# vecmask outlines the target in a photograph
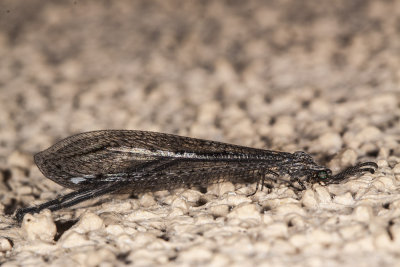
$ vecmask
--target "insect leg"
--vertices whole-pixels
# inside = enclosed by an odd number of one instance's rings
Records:
[[[300,186],[302,190],[306,190],[306,187],[302,181],[298,180],[297,181]],[[295,187],[296,189],[298,188],[296,187]]]
[[[97,188],[89,188],[78,190],[44,203],[38,206],[31,207],[19,209],[16,213],[15,217],[19,223],[21,222],[25,214],[30,213],[38,213],[45,209],[50,209],[51,211],[55,211],[63,208],[72,206],[89,199],[96,197],[119,190],[119,189],[123,188],[127,184],[119,182],[120,183],[116,183],[104,185]]]
[[[279,177],[279,174],[273,171],[266,169],[262,169],[258,172],[260,176],[260,179],[257,180],[256,189],[254,192],[247,196],[253,196],[258,190],[259,185],[261,179],[261,191],[263,190],[265,179],[267,174],[271,174],[271,175],[275,176],[275,178]]]
[[[290,181],[280,178],[278,174],[276,172],[274,176],[274,182],[280,182],[286,184],[291,187],[297,191],[301,191],[306,189],[306,187],[303,182],[298,179],[293,180],[295,181]],[[300,188],[294,184],[297,182],[300,186],[302,188]]]

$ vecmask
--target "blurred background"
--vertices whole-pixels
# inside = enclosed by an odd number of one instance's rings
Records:
[[[225,1],[28,1],[1,0],[0,6],[0,159],[4,164],[4,157],[16,148],[32,151],[43,149],[57,139],[79,132],[98,129],[134,129],[153,130],[250,145],[284,149],[307,149],[306,145],[291,143],[312,140],[328,131],[334,131],[343,136],[349,128],[359,125],[366,126],[362,119],[373,119],[376,127],[383,127],[394,119],[399,95],[400,63],[400,3],[396,1],[319,1],[315,0]]]

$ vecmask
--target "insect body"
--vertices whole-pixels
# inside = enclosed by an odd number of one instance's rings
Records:
[[[305,184],[318,182],[323,183],[337,183],[351,175],[367,171],[373,173],[377,165],[372,162],[363,163],[349,168],[335,175],[328,168],[316,164],[310,156],[304,152],[290,153],[259,149],[211,141],[155,132],[126,130],[104,130],[78,134],[62,140],[49,148],[35,155],[34,160],[38,167],[45,176],[63,186],[76,191],[37,206],[17,210],[16,219],[20,222],[26,213],[35,213],[47,208],[53,211],[74,205],[91,198],[110,193],[155,191],[190,186],[203,186],[225,180],[236,182],[257,182],[257,189],[260,182],[262,187],[269,182],[284,182],[294,188],[302,190],[306,188]]]

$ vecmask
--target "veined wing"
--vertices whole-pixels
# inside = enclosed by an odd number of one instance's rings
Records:
[[[48,149],[35,155],[35,162],[45,176],[66,187],[75,188],[78,182],[101,176],[115,176],[115,174],[126,174],[143,173],[152,166],[154,167],[176,159],[185,162],[191,161],[210,162],[215,165],[219,161],[236,161],[247,162],[268,159],[273,162],[279,162],[282,157],[282,153],[211,141],[155,132],[120,130],[104,130],[84,133],[72,136],[57,143]]]
[[[65,156],[70,155],[90,153],[97,150],[108,149],[112,149],[116,151],[130,151],[138,154],[151,156],[152,155],[157,156],[156,152],[165,152],[164,156],[171,156],[174,154],[181,154],[186,153],[189,157],[191,152],[198,155],[217,154],[231,154],[229,155],[242,154],[253,155],[270,154],[276,156],[277,152],[218,142],[169,134],[145,131],[127,130],[103,130],[78,134],[62,140],[43,152],[42,155],[58,153]]]

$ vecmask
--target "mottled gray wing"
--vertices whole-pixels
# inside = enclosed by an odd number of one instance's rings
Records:
[[[155,168],[151,167],[140,175],[127,175],[115,176],[116,180],[129,181],[123,191],[126,192],[141,192],[173,189],[178,188],[196,186],[203,186],[228,180],[232,182],[255,182],[261,178],[260,173],[262,170],[257,168],[255,165],[251,166],[244,165],[237,162],[212,162],[190,161],[170,161]]]
[[[151,150],[161,150],[175,152],[190,152],[202,154],[217,153],[235,153],[258,154],[268,152],[274,152],[261,149],[257,149],[248,147],[235,145],[219,142],[200,139],[162,133],[145,131],[125,130],[102,130],[77,134],[60,141],[47,150],[47,153],[53,153],[57,152],[66,155],[73,155],[77,153],[90,153],[98,149],[102,149],[105,147],[122,147],[139,148]]]
[[[92,184],[103,177],[114,177],[128,174],[132,177],[142,175],[154,168],[172,161],[197,162],[193,165],[201,166],[201,162],[209,164],[211,169],[219,160],[235,159],[243,162],[248,155],[263,155],[279,161],[281,154],[276,152],[233,145],[211,141],[154,132],[121,130],[105,130],[78,134],[62,140],[46,150],[35,155],[35,162],[45,176],[62,185],[73,189],[78,188],[87,183]],[[228,167],[232,163],[225,163]],[[188,168],[187,164],[181,168]]]

